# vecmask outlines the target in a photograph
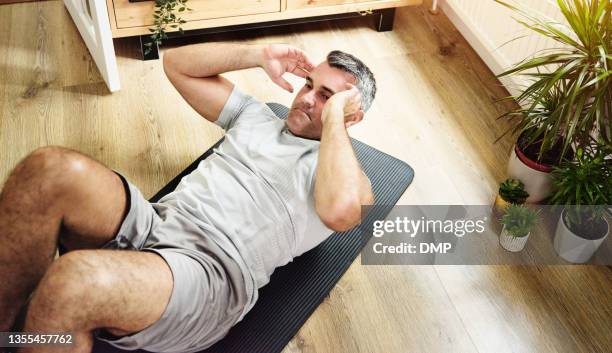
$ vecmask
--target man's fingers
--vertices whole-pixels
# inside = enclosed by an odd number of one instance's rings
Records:
[[[287,81],[282,77],[278,77],[272,80],[274,82],[282,88],[292,93],[293,93],[293,88],[289,82]]]
[[[350,92],[349,95],[351,102],[352,106],[353,104],[358,111],[361,107],[361,93],[357,88],[356,86],[350,83],[347,83],[346,86],[347,90]]]
[[[304,68],[299,66],[295,66],[297,67],[291,72],[294,74],[300,77],[305,78],[309,75],[310,72]]]
[[[303,67],[309,72],[313,70],[314,70],[315,66],[306,55],[305,52],[303,58],[300,63],[302,65],[299,65]]]
[[[298,48],[289,46],[286,46],[286,50],[283,56],[276,59],[281,62],[284,68],[285,72],[289,72],[299,77],[306,78],[308,75],[315,67],[305,52]],[[287,87],[279,82],[276,82],[283,88],[287,89]]]
[[[356,99],[360,100],[361,99],[361,95],[359,89],[358,91],[357,87],[350,83],[346,83],[345,87],[347,92],[346,92],[349,98],[354,100]]]
[[[357,109],[355,110],[344,114],[345,117],[349,117],[359,113],[360,111],[363,115],[363,111],[361,109]]]
[[[350,90],[355,89],[353,90],[358,91],[357,87],[356,86],[352,84],[347,82],[345,86],[346,90]]]
[[[305,79],[311,71],[316,67],[314,65],[307,56],[305,52],[297,50],[297,54],[298,54],[296,66],[292,72],[294,74]]]
[[[308,57],[308,56],[305,52],[301,50],[296,48],[294,54],[296,55],[297,63],[298,67],[302,68],[309,72],[313,70],[315,66]]]

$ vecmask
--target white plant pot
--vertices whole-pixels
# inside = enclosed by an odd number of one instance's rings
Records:
[[[555,233],[554,244],[554,248],[558,255],[569,262],[576,263],[585,263],[590,259],[607,237],[610,232],[610,224],[606,221],[608,229],[605,235],[598,239],[592,240],[583,238],[573,233],[566,225],[563,216],[565,212],[564,210],[559,219]]]
[[[504,226],[500,235],[499,238],[500,245],[505,249],[511,252],[518,252],[522,250],[525,246],[529,237],[530,233],[525,236],[521,237],[516,237],[508,233],[505,226]]]
[[[534,169],[524,163],[517,157],[514,146],[513,146],[508,165],[508,177],[519,180],[524,183],[525,189],[529,194],[529,196],[525,202],[532,203],[536,203],[541,201],[548,197],[551,193],[552,187],[552,177],[550,173]]]

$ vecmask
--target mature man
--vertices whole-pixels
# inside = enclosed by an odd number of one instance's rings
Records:
[[[285,45],[244,45],[208,43],[167,50],[164,56],[164,69],[172,84],[198,113],[227,131],[223,144],[191,174],[183,178],[177,189],[155,204],[148,203],[136,187],[100,163],[77,152],[59,147],[39,148],[20,162],[6,181],[0,199],[0,331],[11,331],[21,306],[25,316],[23,332],[73,332],[75,344],[69,350],[76,352],[90,352],[94,335],[118,347],[163,352],[193,352],[204,349],[223,337],[255,304],[259,288],[265,285],[274,269],[317,245],[333,232],[350,229],[360,220],[360,206],[374,202],[370,184],[353,152],[346,128],[361,121],[377,91],[371,71],[355,57],[338,51],[331,52],[325,61],[315,67],[302,50]],[[287,121],[277,119],[266,105],[245,94],[219,74],[259,66],[283,89],[294,90],[281,75],[291,73],[307,79],[303,88],[296,94]],[[58,243],[69,252],[53,261]],[[51,347],[23,348],[23,351],[51,351]]]

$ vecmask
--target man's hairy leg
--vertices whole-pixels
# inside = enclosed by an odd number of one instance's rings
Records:
[[[59,147],[45,147],[35,151],[19,163],[6,181],[0,196],[0,277],[3,283],[0,287],[0,331],[10,331],[16,316],[51,264],[59,241],[69,249],[94,248],[101,246],[114,237],[122,221],[126,208],[126,194],[120,178],[113,172],[98,162],[77,152]]]
[[[77,250],[64,255],[54,262],[44,276],[33,295],[28,309],[24,332],[69,332],[73,334],[73,346],[42,346],[22,348],[18,352],[91,352],[93,341],[93,331],[98,328],[105,328],[112,333],[118,335],[135,333],[149,327],[161,317],[169,301],[173,287],[173,277],[169,267],[160,255],[150,252],[107,250]]]

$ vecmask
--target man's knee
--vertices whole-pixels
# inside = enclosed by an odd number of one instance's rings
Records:
[[[49,197],[53,198],[64,194],[68,191],[74,189],[80,180],[85,180],[90,168],[90,158],[70,149],[57,146],[46,146],[37,149],[32,152],[16,167],[15,172],[20,182],[36,188],[40,193],[39,197]]]
[[[102,315],[98,315],[103,311],[112,311],[112,308],[105,308],[105,299],[114,288],[115,276],[102,264],[97,261],[98,256],[92,256],[90,252],[77,250],[60,257],[54,262],[46,273],[33,295],[27,314],[28,325],[36,328],[74,330],[92,329],[99,326],[97,321]]]
[[[88,170],[88,162],[92,159],[80,153],[63,147],[55,146],[46,146],[37,149],[28,155],[24,161],[27,168],[28,172],[34,173],[52,182],[62,182],[66,180],[82,177]],[[60,184],[66,184],[65,182]]]

